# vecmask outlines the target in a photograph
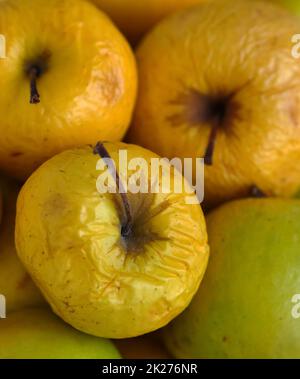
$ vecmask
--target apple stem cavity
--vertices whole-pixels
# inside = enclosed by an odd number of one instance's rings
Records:
[[[38,104],[40,101],[40,97],[39,93],[37,89],[37,85],[36,83],[40,73],[39,74],[39,70],[36,66],[32,66],[29,70],[28,75],[29,73],[30,85],[30,104]]]
[[[226,129],[234,112],[239,107],[236,103],[232,101],[235,93],[230,93],[232,94],[219,96],[220,97],[207,98],[205,106],[206,109],[204,113],[202,113],[201,122],[209,122],[211,125],[211,130],[209,136],[208,143],[205,152],[204,159],[204,163],[210,167],[213,163],[213,157],[215,149],[215,145],[219,128]]]
[[[104,159],[113,178],[115,177],[118,194],[120,195],[123,207],[125,214],[125,221],[121,228],[121,234],[123,238],[129,237],[132,231],[133,223],[133,219],[129,200],[117,170],[116,169],[114,163],[112,164],[112,160],[110,155],[102,142],[98,142],[94,148],[93,152],[98,155],[103,159]]]

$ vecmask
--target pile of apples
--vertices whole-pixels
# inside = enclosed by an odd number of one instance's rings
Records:
[[[300,192],[300,62],[292,54],[294,36],[300,33],[300,9],[294,1],[280,0],[4,0],[0,2],[0,33],[5,39],[5,57],[0,59],[0,294],[6,298],[7,319],[0,319],[0,358],[168,358],[300,358],[300,200],[296,199]],[[118,158],[120,150],[128,152],[128,159],[143,158],[150,169],[153,157],[205,158],[204,203],[186,202],[187,195],[196,200],[196,195],[187,190],[180,193],[99,193],[96,186],[99,162],[111,157],[116,164],[116,186],[121,189],[124,167]],[[174,168],[170,171],[173,183],[187,182]]]

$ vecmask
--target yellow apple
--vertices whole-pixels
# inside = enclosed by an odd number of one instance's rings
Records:
[[[264,1],[220,0],[206,3],[178,13],[164,20],[148,34],[137,50],[139,73],[139,95],[133,124],[127,141],[139,144],[167,157],[205,157],[207,165],[205,172],[205,201],[208,206],[213,206],[233,198],[246,196],[254,185],[267,195],[288,197],[294,195],[300,186],[300,64],[292,55],[292,36],[300,31],[298,18],[281,8]]]
[[[147,171],[154,158],[159,159],[156,154],[137,146],[120,143],[106,143],[98,146],[101,157],[95,155],[91,147],[79,148],[60,153],[42,165],[28,180],[21,190],[17,203],[16,240],[18,255],[56,313],[75,328],[96,336],[112,338],[124,338],[138,336],[162,327],[184,310],[190,302],[202,279],[208,260],[208,249],[205,222],[199,203],[190,204],[186,199],[197,200],[185,185],[181,193],[175,193],[171,186],[169,192],[164,192],[165,186],[156,192],[135,193],[129,190],[124,194],[99,191],[98,179],[108,171],[103,167],[96,171],[96,165],[103,163],[106,156],[111,157],[115,163],[119,178],[127,173],[129,181],[137,172],[138,168],[123,167],[123,162],[119,162],[120,151],[126,152],[128,164],[134,159],[143,160]],[[184,181],[181,175],[175,175],[175,170],[170,170],[170,182],[176,186]],[[162,187],[162,173],[156,176],[146,177],[147,185],[152,179]]]
[[[6,59],[0,59],[0,85],[1,89],[0,106],[0,169],[20,179],[26,178],[44,161],[59,152],[77,145],[93,143],[100,139],[118,141],[123,137],[130,121],[136,93],[136,70],[134,57],[127,42],[108,17],[89,2],[80,0],[9,0],[0,2],[0,32],[6,39]]]

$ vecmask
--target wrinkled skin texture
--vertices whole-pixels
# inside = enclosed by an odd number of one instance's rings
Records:
[[[13,359],[112,359],[121,358],[113,343],[108,340],[98,338],[81,333],[75,330],[63,322],[48,309],[33,309],[35,308],[12,313],[9,317],[0,321],[0,332],[1,336],[0,343],[0,358]]]
[[[124,338],[140,335],[162,327],[181,312],[187,306],[198,287],[207,265],[208,251],[205,222],[200,205],[186,205],[186,193],[128,194],[134,220],[134,237],[126,244],[120,233],[123,218],[118,211],[118,194],[100,194],[96,188],[96,181],[101,172],[96,170],[97,156],[93,155],[91,147],[63,152],[44,164],[31,176],[22,189],[18,199],[16,229],[16,243],[19,256],[56,313],[77,329],[97,336],[113,338]],[[139,157],[146,159],[146,168],[154,154],[137,146],[120,144],[104,144],[118,166],[118,154],[120,149],[127,149],[128,159]],[[130,170],[128,178],[136,171]]]
[[[0,108],[1,117],[0,124],[0,169],[18,178],[23,179],[30,175],[42,162],[59,152],[71,147],[84,144],[93,143],[99,139],[117,141],[123,137],[130,121],[136,93],[136,69],[133,55],[125,39],[107,17],[92,4],[79,0],[9,0],[0,2],[0,33],[6,37],[6,59],[0,59],[0,85],[1,89]],[[30,104],[30,84],[28,68],[36,64],[42,72],[37,81],[37,86],[40,96],[40,104]]]
[[[3,216],[2,223],[0,226],[0,294],[4,295],[6,299],[6,311],[9,312],[31,306],[46,304],[41,294],[32,281],[29,275],[25,270],[17,255],[16,251],[14,238],[15,226],[15,219],[16,203],[19,190],[19,186],[15,182],[0,178],[0,185],[3,190],[4,195]]]
[[[211,258],[202,284],[188,309],[165,330],[165,339],[170,350],[176,357],[185,358],[300,358],[300,340],[299,319],[293,318],[291,312],[296,304],[291,301],[293,296],[299,293],[300,283],[300,201],[285,199],[247,199],[226,204],[208,215],[207,224],[211,253]]]
[[[294,194],[300,186],[300,63],[291,56],[292,35],[299,32],[299,20],[283,9],[268,3],[253,1],[225,0],[201,5],[179,13],[160,23],[145,39],[138,49],[137,54],[139,73],[139,94],[133,126],[130,131],[128,141],[139,144],[167,157],[203,157],[206,149],[213,124],[212,116],[219,118],[212,166],[205,166],[205,203],[210,207],[230,199],[248,195],[250,187],[255,185],[268,195],[288,197]],[[217,111],[213,109],[214,103],[207,104],[209,96],[222,103]]]
[[[135,43],[153,26],[164,17],[176,11],[208,0],[138,0],[90,0],[94,3],[102,10],[108,14],[129,40],[130,42]]]

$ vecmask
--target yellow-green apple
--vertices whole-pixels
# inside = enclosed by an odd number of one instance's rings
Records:
[[[77,331],[63,322],[49,310],[45,309],[32,308],[11,313],[6,319],[0,320],[0,332],[1,336],[0,343],[0,359],[113,359],[120,358],[119,353],[111,341],[104,339],[86,335]]]
[[[293,199],[270,199],[244,199],[225,204],[208,215],[207,220],[208,233],[211,251],[211,257],[203,283],[188,309],[165,329],[164,335],[168,348],[177,358],[300,358],[300,205],[300,201]]]

